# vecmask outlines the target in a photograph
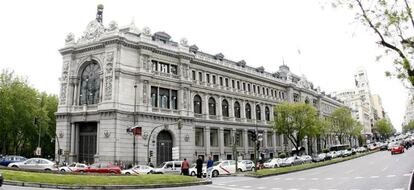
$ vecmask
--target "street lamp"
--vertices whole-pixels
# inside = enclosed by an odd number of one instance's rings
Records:
[[[136,127],[136,121],[137,123],[136,118],[136,93],[137,85],[135,82],[134,87],[134,110],[133,117],[134,123],[134,127]],[[136,138],[134,132],[133,134],[133,165],[137,164],[136,163]]]

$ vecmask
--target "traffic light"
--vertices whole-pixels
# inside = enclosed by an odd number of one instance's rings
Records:
[[[257,134],[255,132],[251,131],[248,132],[251,134],[251,139],[252,141],[256,141],[257,139]]]
[[[150,153],[150,157],[154,156],[153,155],[153,151],[151,149]]]

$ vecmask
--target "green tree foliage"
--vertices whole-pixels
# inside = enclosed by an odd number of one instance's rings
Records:
[[[0,73],[0,154],[13,154],[24,155],[29,157],[33,155],[35,149],[38,145],[39,128],[40,128],[42,153],[44,155],[53,157],[54,153],[54,142],[51,141],[55,136],[55,129],[56,123],[54,114],[57,109],[57,97],[54,95],[49,95],[45,93],[40,93],[35,89],[29,86],[27,80],[21,77],[15,75],[12,71],[5,70]],[[34,123],[36,117],[38,122]]]
[[[375,123],[375,125],[373,131],[377,133],[381,136],[386,138],[390,137],[393,133],[393,129],[391,125],[387,120],[383,119],[380,120]]]
[[[356,127],[357,123],[352,117],[350,110],[346,108],[338,108],[331,114],[332,126],[332,132],[337,135],[341,144],[345,143],[344,142],[345,137],[347,137],[351,136],[354,131]],[[360,130],[359,133],[361,132]]]
[[[337,0],[330,3],[335,7],[344,7],[349,8],[355,12],[355,20],[362,23],[365,26],[376,36],[378,45],[384,48],[384,55],[390,56],[394,60],[393,64],[395,71],[387,71],[386,76],[394,76],[404,81],[408,81],[413,87],[414,83],[414,70],[413,66],[414,56],[414,21],[412,13],[412,2],[409,0],[395,0],[391,1],[385,0]],[[379,55],[377,59],[381,58],[383,55]]]
[[[333,128],[332,123],[329,119],[325,118],[321,118],[319,119],[318,119],[315,127],[316,129],[314,135],[319,138],[323,141],[323,148],[327,148],[327,144],[328,136],[332,134],[333,132]]]
[[[285,135],[293,145],[298,152],[304,137],[312,135],[315,133],[315,126],[317,122],[318,117],[317,112],[315,108],[307,104],[303,103],[286,103],[275,106],[275,111],[274,124],[275,124],[274,128],[277,133]]]
[[[410,121],[409,123],[403,126],[403,132],[406,132],[414,130],[414,121]]]

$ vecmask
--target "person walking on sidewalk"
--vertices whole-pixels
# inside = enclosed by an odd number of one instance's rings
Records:
[[[214,162],[211,158],[211,156],[209,156],[209,158],[207,162],[207,180],[211,181],[212,177],[213,166]]]
[[[197,178],[201,178],[202,174],[202,171],[203,161],[201,156],[199,156],[196,162],[197,176]]]
[[[187,160],[186,159],[185,157],[183,163],[182,161],[181,169],[182,175],[188,176],[189,174],[189,164]]]

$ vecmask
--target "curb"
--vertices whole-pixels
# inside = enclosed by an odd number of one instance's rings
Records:
[[[67,189],[138,189],[157,188],[178,187],[194,186],[199,185],[205,185],[212,184],[212,182],[210,181],[205,181],[188,183],[174,184],[162,184],[140,185],[101,185],[103,186],[97,185],[86,186],[66,185],[53,184],[41,183],[35,183],[27,182],[15,181],[5,180],[3,184],[5,185],[18,186],[28,187],[43,188]]]
[[[343,162],[359,158],[375,153],[380,151],[373,151],[368,153],[367,154],[350,159],[338,161],[339,162],[330,163],[325,165],[312,167],[299,170],[296,170],[284,172],[273,174],[269,174],[258,176],[253,176],[245,175],[246,177],[261,178],[267,177],[280,175],[292,173],[297,172],[308,170],[321,167],[327,166]]]

